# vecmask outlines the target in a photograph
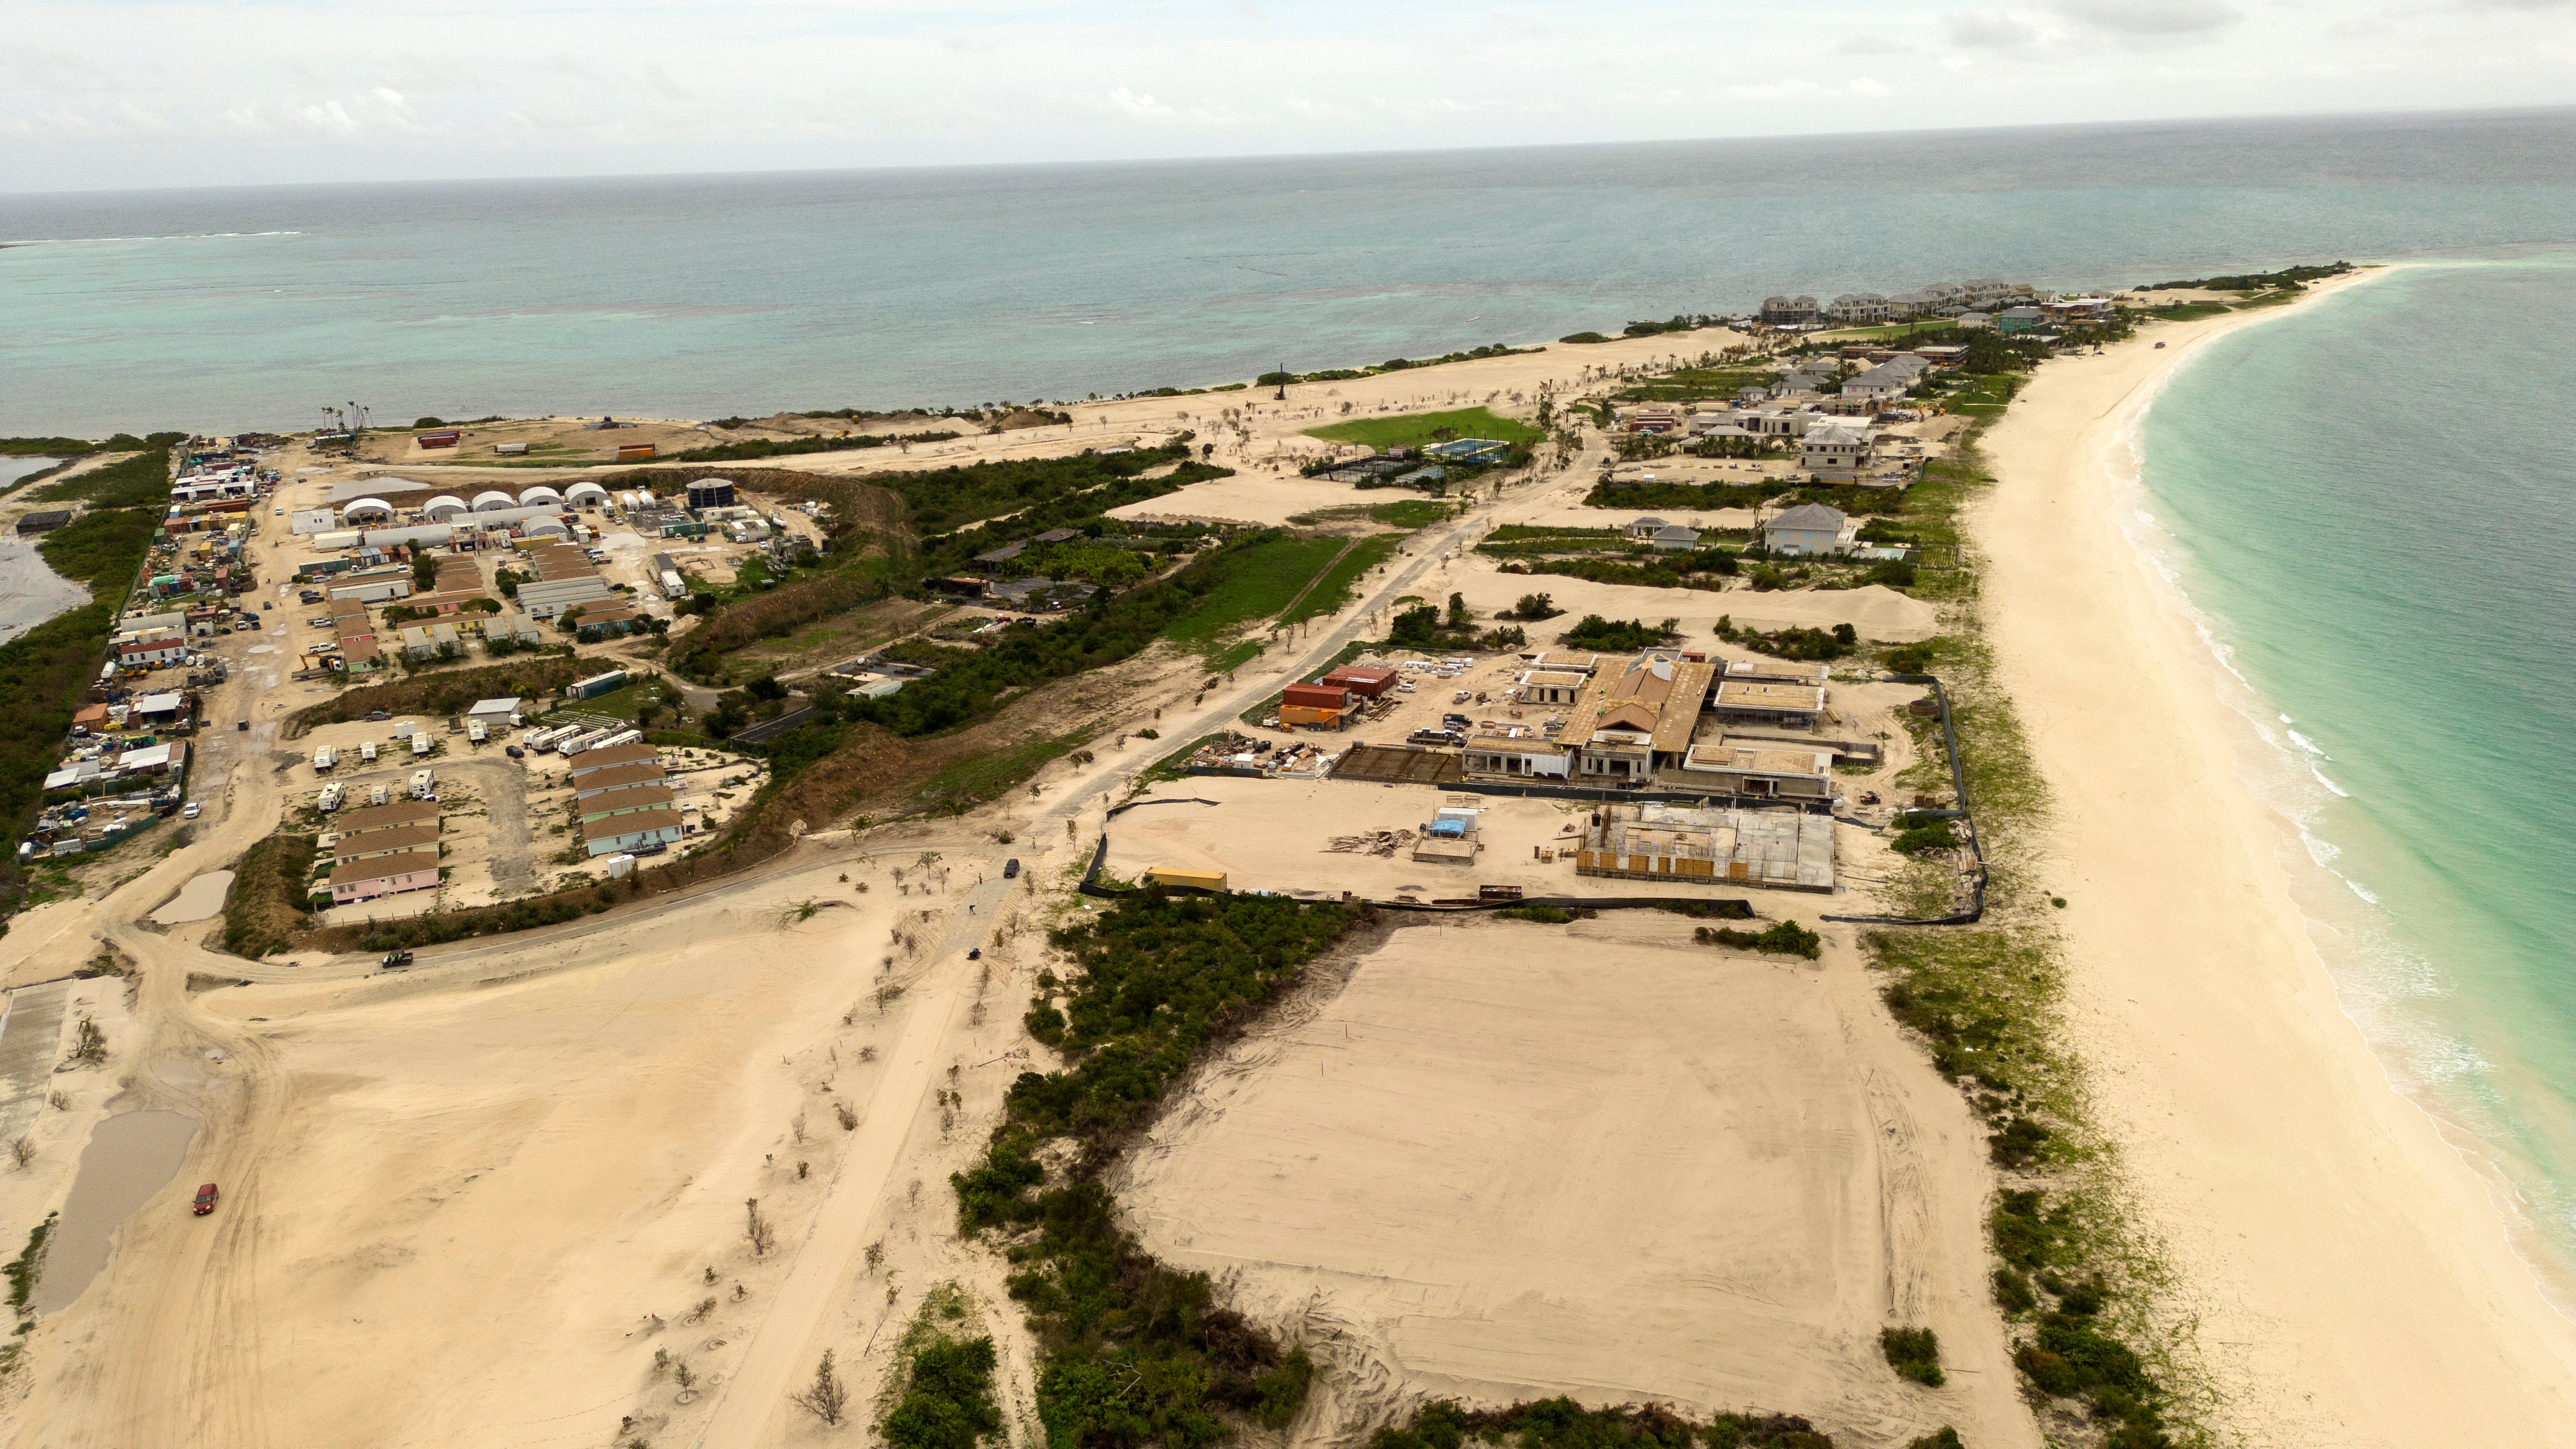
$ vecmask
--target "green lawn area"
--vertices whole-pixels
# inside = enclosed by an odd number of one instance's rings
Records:
[[[1808,341],[1831,342],[1885,340],[1903,337],[1923,332],[1948,329],[1957,326],[1953,320],[1942,318],[1872,327],[1841,329],[1813,334]]]
[[[1362,419],[1304,430],[1306,435],[1332,442],[1361,445],[1383,450],[1400,447],[1418,447],[1442,440],[1433,436],[1435,430],[1448,429],[1458,438],[1478,438],[1508,442],[1537,442],[1545,436],[1538,428],[1494,414],[1483,406],[1453,410]]]
[[[1649,379],[1613,394],[1614,400],[1624,402],[1653,402],[1731,399],[1747,387],[1770,385],[1779,378],[1779,370],[1772,368],[1684,368]]]
[[[1288,522],[1303,527],[1321,526],[1330,523],[1364,519],[1409,531],[1429,526],[1454,515],[1460,506],[1456,500],[1409,498],[1389,503],[1340,505],[1294,516]]]
[[[658,676],[644,679],[631,679],[628,683],[606,693],[587,700],[562,702],[556,709],[534,717],[541,721],[576,715],[607,716],[632,721],[644,705],[664,705],[668,703],[669,689]]]
[[[1386,534],[1367,538],[1331,566],[1317,583],[1280,622],[1291,623],[1332,614],[1349,602],[1360,579],[1393,556],[1402,540],[1402,535]]]
[[[1184,648],[1215,655],[1240,628],[1275,617],[1340,552],[1348,540],[1336,537],[1306,538],[1283,536],[1255,544],[1228,560],[1227,577],[1191,611],[1165,629],[1165,636]]]

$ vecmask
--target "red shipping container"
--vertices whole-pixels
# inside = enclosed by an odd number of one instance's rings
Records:
[[[1350,693],[1342,688],[1316,684],[1293,684],[1286,687],[1282,701],[1283,707],[1337,710],[1349,708],[1352,701]]]

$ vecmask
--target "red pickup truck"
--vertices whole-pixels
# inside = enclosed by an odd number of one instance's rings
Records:
[[[202,1216],[211,1214],[214,1210],[218,1199],[218,1189],[216,1184],[211,1182],[201,1185],[197,1191],[193,1205],[193,1214]]]

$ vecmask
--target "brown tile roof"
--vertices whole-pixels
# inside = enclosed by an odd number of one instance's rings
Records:
[[[442,833],[436,822],[427,825],[407,826],[342,835],[333,846],[334,861],[345,861],[359,857],[427,848],[433,853]]]
[[[577,780],[587,779],[595,771],[611,767],[658,760],[658,751],[654,746],[639,741],[629,744],[593,749],[572,757],[570,777]]]
[[[612,812],[632,813],[640,809],[675,809],[676,794],[666,786],[642,786],[634,788],[612,791],[579,803],[578,810],[585,819],[604,818]]]
[[[371,831],[406,828],[426,822],[437,822],[442,814],[440,804],[431,801],[403,800],[381,805],[342,812],[335,821],[335,827],[342,836]]]
[[[663,809],[611,816],[584,822],[581,828],[585,842],[640,832],[667,829],[677,830],[683,826],[682,816],[675,810]]]
[[[374,880],[417,871],[435,871],[438,867],[439,856],[433,851],[417,851],[407,854],[365,859],[336,866],[329,877],[329,884],[335,887],[362,881]]]
[[[633,764],[619,765],[585,774],[576,781],[576,794],[664,783],[667,777],[659,762],[638,762]]]

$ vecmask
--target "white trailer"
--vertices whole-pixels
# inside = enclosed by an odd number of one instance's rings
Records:
[[[378,747],[375,741],[362,742],[360,749],[360,756],[362,763],[371,764],[376,761],[378,754]]]
[[[389,791],[387,786],[381,782],[370,786],[368,801],[370,806],[381,806],[387,804],[389,799]]]
[[[318,809],[326,813],[336,811],[341,805],[345,797],[345,788],[340,782],[333,782],[326,785],[321,792],[317,804]]]
[[[485,723],[480,719],[470,719],[467,725],[467,736],[471,744],[478,745],[487,742],[488,732]]]
[[[414,772],[410,778],[409,792],[413,799],[429,799],[433,796],[435,782],[433,770],[425,768]]]
[[[425,756],[431,753],[435,745],[427,731],[415,730],[411,737],[411,752],[415,758]]]
[[[603,749],[642,741],[640,730],[630,728],[618,730],[593,744],[590,748]]]
[[[312,767],[316,773],[327,773],[335,767],[337,762],[337,754],[331,746],[318,746],[312,757]]]

